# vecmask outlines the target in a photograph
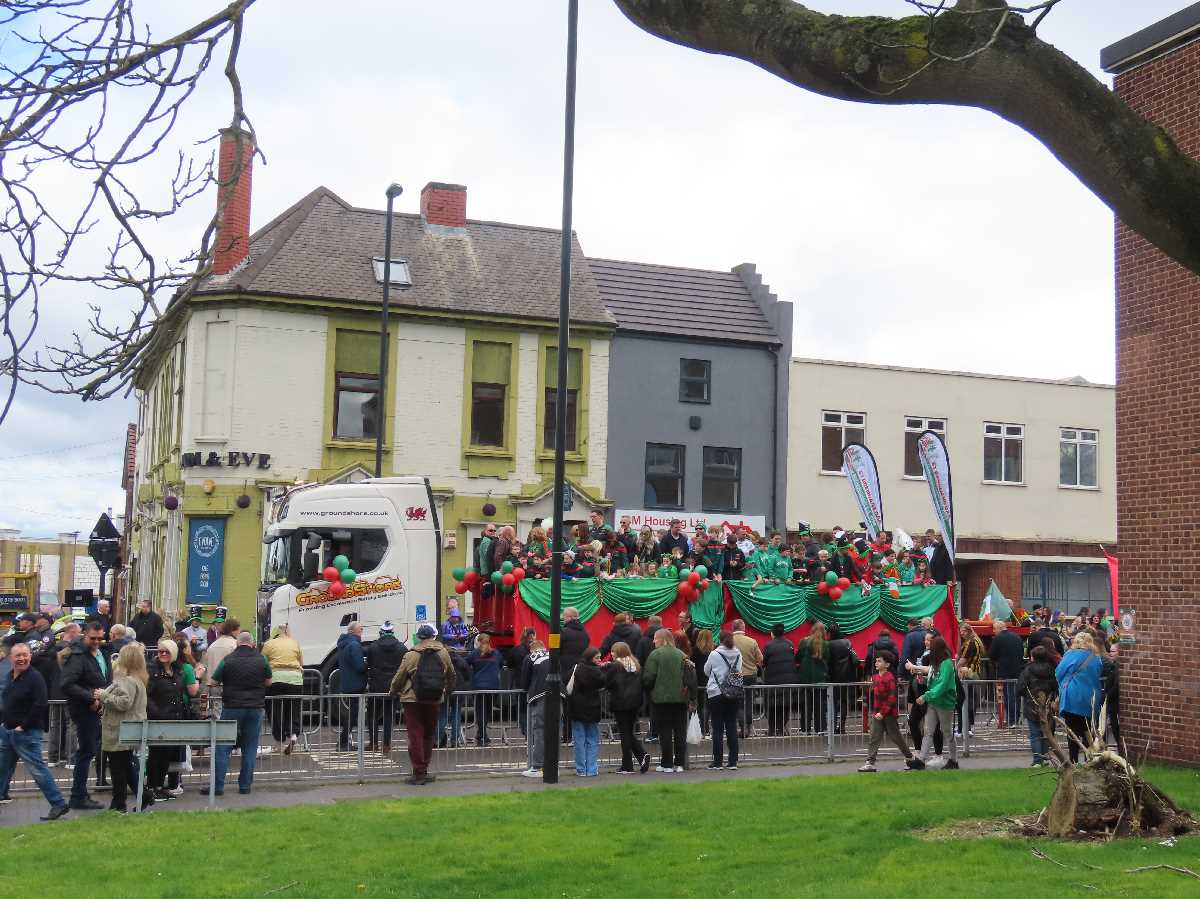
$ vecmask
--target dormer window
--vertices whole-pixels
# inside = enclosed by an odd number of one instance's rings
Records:
[[[412,286],[412,282],[408,260],[401,258],[392,258],[389,273],[389,283],[393,286],[407,288]],[[384,257],[373,257],[374,276],[377,282],[382,284],[384,279]]]

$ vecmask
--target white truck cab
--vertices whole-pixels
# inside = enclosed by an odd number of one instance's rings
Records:
[[[439,625],[441,533],[429,480],[421,477],[372,478],[355,483],[305,486],[291,489],[281,501],[263,539],[267,546],[266,583],[276,585],[259,614],[270,630],[283,623],[301,646],[304,666],[329,669],[336,665],[336,642],[345,629],[343,622],[353,613],[364,626],[363,641],[374,640],[384,620],[392,621],[398,637],[409,640],[421,624]],[[338,555],[345,556],[358,577],[337,597],[322,574]]]

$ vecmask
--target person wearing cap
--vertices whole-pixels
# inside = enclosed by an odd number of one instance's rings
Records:
[[[273,629],[271,639],[264,643],[261,651],[272,672],[272,682],[266,693],[266,714],[271,723],[273,736],[282,746],[285,755],[291,754],[297,742],[301,724],[300,697],[303,691],[303,675],[302,652],[299,643],[292,637],[287,624],[280,624]]]
[[[222,634],[221,628],[228,616],[228,611],[227,607],[221,606],[217,606],[215,610],[213,624],[207,629],[206,636],[206,644],[210,645],[216,641]]]
[[[450,649],[465,650],[470,631],[462,621],[461,610],[455,605],[449,609],[447,621],[441,626],[441,641],[444,646]]]
[[[393,623],[386,619],[379,629],[379,637],[366,648],[367,675],[369,696],[367,724],[369,729],[366,750],[371,751],[377,748],[386,756],[391,750],[391,739],[395,715],[394,702],[388,691],[403,659],[408,650],[404,643],[396,638]],[[382,744],[376,742],[381,721],[383,732]]]
[[[436,779],[427,772],[433,753],[437,727],[438,707],[454,688],[456,676],[449,652],[437,638],[437,632],[430,624],[424,624],[417,630],[418,645],[404,656],[389,689],[390,694],[397,697],[404,707],[404,714],[408,738],[408,750],[413,771],[405,782],[410,785],[424,785]],[[441,697],[436,701],[418,699],[414,683],[421,660],[429,653],[435,653],[441,663],[444,683]]]
[[[197,613],[193,613],[189,619],[189,625],[182,630],[182,634],[188,641],[196,658],[200,659],[208,646],[207,631],[201,624],[201,616]]]

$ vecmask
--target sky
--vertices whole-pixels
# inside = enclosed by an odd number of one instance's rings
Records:
[[[574,225],[587,255],[720,270],[751,261],[777,295],[795,305],[794,353],[798,356],[1050,378],[1075,376],[1114,382],[1113,215],[1035,139],[989,113],[967,109],[861,105],[817,97],[743,62],[674,46],[639,30],[608,0],[581,0]],[[335,9],[313,0],[260,0],[249,14],[239,65],[248,109],[266,159],[254,168],[253,225],[257,228],[319,184],[356,205],[382,207],[389,183],[404,185],[399,211],[417,212],[421,186],[432,180],[468,186],[468,217],[554,227],[560,225],[565,5],[561,0],[401,2],[340,0]],[[39,536],[88,529],[106,507],[121,511],[120,472],[125,426],[137,416],[132,397],[87,404],[24,387],[0,433],[0,525]],[[1098,67],[1099,49],[1184,7],[1184,0],[1066,0],[1040,25],[1040,34],[1110,84]],[[166,145],[191,150],[229,120],[229,90],[218,69],[206,78]],[[46,297],[40,342],[55,342],[84,325],[94,295],[57,291]],[[153,234],[163,253],[182,253],[196,241],[215,200],[211,192]],[[198,0],[188,4],[145,4],[155,35],[167,35],[223,1]],[[846,14],[907,15],[903,0],[810,0],[809,8]],[[164,161],[132,174],[132,183],[153,191],[170,168]],[[66,173],[45,185],[69,201],[74,186]]]

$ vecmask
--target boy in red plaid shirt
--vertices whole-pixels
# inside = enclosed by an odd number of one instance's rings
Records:
[[[871,678],[871,719],[867,762],[859,768],[859,772],[876,772],[875,761],[885,733],[905,757],[907,766],[914,769],[925,768],[924,763],[914,756],[898,726],[897,683],[889,668],[895,662],[895,657],[890,651],[881,651],[875,659],[876,674]]]

